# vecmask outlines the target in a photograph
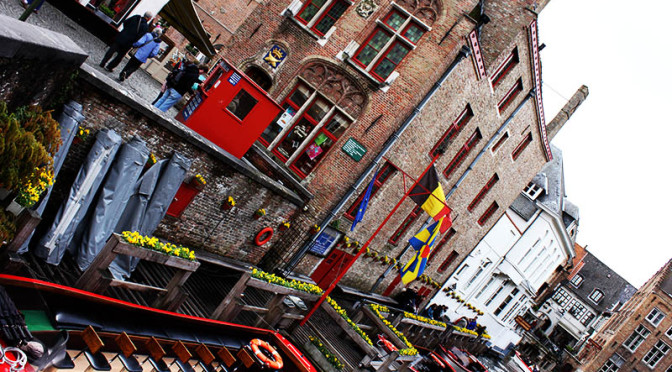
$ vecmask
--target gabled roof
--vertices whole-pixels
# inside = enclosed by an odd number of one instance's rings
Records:
[[[583,260],[583,266],[578,273],[584,279],[578,289],[569,283],[566,287],[585,303],[588,304],[599,313],[609,310],[616,302],[624,303],[636,292],[636,288],[596,257],[586,250],[586,255]],[[595,289],[600,290],[605,296],[596,304],[588,298]]]

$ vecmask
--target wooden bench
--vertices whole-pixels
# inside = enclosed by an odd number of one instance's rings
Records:
[[[137,348],[128,335],[124,332],[123,332],[114,338],[115,343],[120,351],[115,358],[119,358],[122,364],[123,368],[130,372],[142,372],[143,368],[133,354],[137,352]]]
[[[173,364],[177,364],[182,372],[194,372],[194,368],[190,365],[189,361],[192,357],[192,355],[182,341],[176,341],[173,345],[171,349],[175,353],[176,357]]]
[[[156,338],[152,336],[145,342],[145,346],[148,352],[148,356],[145,361],[149,360],[151,365],[158,372],[170,372],[170,369],[163,360],[163,357],[167,354],[163,348]]]

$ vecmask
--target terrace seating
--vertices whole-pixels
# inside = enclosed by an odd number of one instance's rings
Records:
[[[101,350],[105,345],[102,340],[92,326],[89,325],[82,331],[81,336],[86,346],[74,359],[83,353],[88,361],[92,369],[99,371],[110,371],[111,367],[106,357]]]
[[[123,332],[114,338],[115,342],[120,351],[115,358],[119,358],[122,364],[124,369],[129,372],[142,372],[143,370],[142,366],[133,354],[138,350],[126,332]]]
[[[146,341],[145,346],[148,351],[148,357],[144,362],[149,361],[153,368],[157,372],[171,372],[170,369],[163,360],[163,358],[166,354],[165,350],[162,347],[156,338],[152,336]]]
[[[46,344],[51,344],[51,346],[45,344],[45,353],[39,358],[31,363],[38,370],[43,370],[50,366],[52,366],[57,369],[73,369],[75,366],[74,362],[69,355],[66,350],[67,343],[69,339],[68,331],[62,330],[56,334],[55,338],[51,340],[44,340]]]
[[[192,355],[186,347],[182,341],[178,341],[173,344],[171,349],[175,353],[176,357],[172,364],[177,364],[179,368],[182,372],[195,372],[193,368],[188,361],[192,358]]]

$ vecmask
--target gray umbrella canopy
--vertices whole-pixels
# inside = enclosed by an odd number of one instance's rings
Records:
[[[122,139],[114,130],[102,129],[96,134],[96,141],[80,169],[70,190],[69,195],[60,208],[50,229],[41,239],[35,251],[36,255],[46,260],[48,264],[58,265],[61,261],[65,252],[70,244],[79,223],[84,217],[90,205],[94,199],[95,195],[121,144]]]
[[[170,160],[161,160],[146,172],[136,184],[134,191],[115,230],[118,233],[125,231],[137,231],[142,235],[151,236],[159,225],[182,183],[191,164],[191,160],[178,153],[174,153]],[[115,278],[119,279],[128,278],[137,265],[138,260],[127,256],[118,256],[110,266],[110,270]]]
[[[82,105],[74,101],[71,101],[65,105],[62,113],[57,120],[59,124],[61,132],[61,139],[62,143],[57,152],[53,157],[54,165],[54,178],[57,176],[63,164],[72,142],[76,135],[80,124],[85,118],[82,114]],[[41,216],[45,209],[53,188],[51,185],[34,210]],[[22,254],[28,252],[29,243],[33,235],[31,232],[31,237],[24,242],[23,246],[19,249],[18,253]]]
[[[149,151],[144,141],[138,137],[133,137],[130,142],[123,145],[119,151],[112,165],[98,194],[98,198],[91,214],[87,216],[86,223],[82,223],[83,233],[78,245],[77,264],[82,271],[86,270],[94,259],[103,248],[120,219],[128,202],[135,185],[149,156]]]

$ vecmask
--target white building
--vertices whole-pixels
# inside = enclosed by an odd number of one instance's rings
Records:
[[[553,148],[554,160],[547,164],[535,177],[444,285],[443,289],[430,302],[447,305],[449,309],[447,314],[452,322],[463,316],[472,317],[477,313],[468,308],[467,303],[484,312],[478,319],[479,323],[487,327],[494,348],[503,351],[518,343],[521,337],[514,331],[516,316],[524,313],[533,305],[532,301],[540,287],[550,278],[556,269],[565,265],[574,257],[574,245],[578,224],[578,209],[565,199],[562,154],[559,149]],[[465,302],[457,302],[456,295]],[[452,296],[445,291],[455,292]]]

